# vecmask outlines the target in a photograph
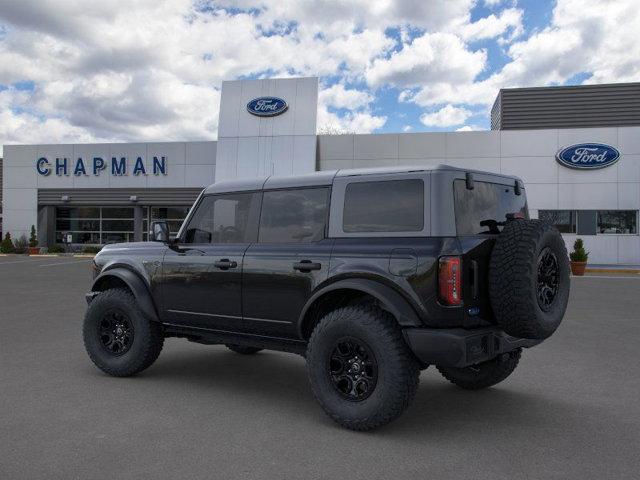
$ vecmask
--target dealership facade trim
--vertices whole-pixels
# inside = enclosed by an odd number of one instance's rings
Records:
[[[492,111],[492,131],[377,134],[316,135],[318,78],[291,78],[223,82],[217,141],[148,143],[5,145],[2,166],[2,229],[16,238],[28,234],[32,224],[36,226],[42,247],[69,241],[73,245],[145,240],[151,220],[168,220],[171,229],[176,231],[202,188],[216,181],[272,175],[291,175],[323,170],[393,166],[423,166],[443,163],[465,168],[516,175],[524,179],[531,217],[547,219],[559,226],[569,247],[576,237],[583,238],[592,263],[640,264],[640,238],[638,234],[638,212],[640,208],[640,84],[624,84],[501,90]]]

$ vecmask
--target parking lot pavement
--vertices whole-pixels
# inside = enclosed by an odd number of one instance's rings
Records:
[[[526,479],[637,479],[640,468],[640,357],[639,278],[581,278],[573,280],[570,309],[559,331],[543,345],[524,352],[521,364],[511,378],[494,388],[479,392],[465,392],[445,382],[433,367],[424,372],[414,405],[396,422],[371,434],[345,431],[329,420],[313,400],[302,357],[266,351],[252,357],[237,355],[220,346],[204,346],[169,338],[157,363],[137,377],[122,379],[108,377],[93,367],[84,352],[81,336],[84,296],[90,280],[89,259],[0,257],[0,479],[183,478],[253,478],[268,479],[337,478],[368,479],[413,478]]]

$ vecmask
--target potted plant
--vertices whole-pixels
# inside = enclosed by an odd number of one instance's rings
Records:
[[[37,245],[38,243],[35,226],[33,224],[31,227],[29,242],[29,246],[28,253],[31,255],[36,255],[40,253],[40,249]]]
[[[584,275],[587,263],[589,253],[585,251],[583,241],[583,240],[579,238],[574,241],[573,251],[570,254],[570,261],[572,274],[576,276],[580,276]]]
[[[0,244],[0,252],[6,254],[10,253],[14,253],[14,246],[9,232],[7,232],[4,238]]]

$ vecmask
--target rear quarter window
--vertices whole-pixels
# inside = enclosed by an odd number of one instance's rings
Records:
[[[346,186],[343,217],[343,231],[347,233],[374,232],[418,232],[423,230],[425,201],[424,196],[424,182],[419,179],[406,179],[402,180],[392,180],[350,183]]]
[[[475,181],[473,190],[467,189],[465,180],[458,179],[454,181],[454,189],[456,230],[458,235],[493,234],[499,234],[509,214],[517,214],[529,219],[524,188],[521,195],[516,195],[514,187],[500,184]]]

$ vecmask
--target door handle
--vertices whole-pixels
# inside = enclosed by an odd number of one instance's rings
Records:
[[[302,272],[309,272],[313,270],[320,270],[321,268],[321,264],[316,262],[312,262],[309,260],[302,260],[302,261],[294,263],[293,265],[293,269]]]
[[[227,270],[233,268],[237,268],[237,262],[235,261],[231,261],[228,259],[221,259],[219,260],[214,262],[214,266],[222,270]]]

